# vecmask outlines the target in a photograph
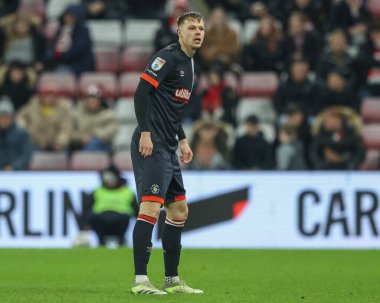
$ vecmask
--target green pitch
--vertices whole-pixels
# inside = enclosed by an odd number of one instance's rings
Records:
[[[131,250],[123,249],[23,250],[5,250],[0,250],[0,302],[44,302],[48,303],[61,302],[68,303],[77,302],[84,303],[147,302],[200,303],[204,302],[217,303],[239,302],[266,303],[278,302],[285,303],[305,302],[330,303],[350,302],[361,303],[380,302],[379,284],[380,280],[380,251],[325,251],[305,250],[301,251],[287,250],[183,250],[181,268],[181,276],[192,286],[206,290],[204,295],[168,295],[164,297],[138,296],[129,293],[133,275]],[[157,286],[161,286],[163,281],[162,251],[155,250],[152,254],[149,270],[151,279]]]

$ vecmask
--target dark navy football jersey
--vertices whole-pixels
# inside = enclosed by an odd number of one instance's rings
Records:
[[[168,46],[158,52],[154,55],[144,71],[141,75],[141,78],[153,85],[156,89],[154,93],[150,95],[153,100],[151,100],[152,109],[150,111],[149,124],[153,143],[160,143],[175,151],[178,145],[178,140],[177,136],[183,114],[187,104],[188,104],[193,87],[194,81],[194,66],[193,59],[187,56],[181,49],[179,42]]]

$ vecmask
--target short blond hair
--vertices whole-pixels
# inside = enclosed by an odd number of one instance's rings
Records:
[[[197,12],[185,12],[180,16],[178,17],[177,22],[177,26],[179,27],[187,20],[197,20],[199,23],[202,19],[204,22],[204,18],[203,15]]]

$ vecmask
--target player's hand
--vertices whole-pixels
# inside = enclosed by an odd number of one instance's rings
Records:
[[[152,154],[153,148],[153,144],[151,138],[150,132],[142,132],[140,138],[139,146],[139,150],[140,154],[144,157],[150,156]]]
[[[180,159],[183,163],[187,164],[191,162],[193,157],[193,153],[188,143],[187,139],[184,139],[180,141],[180,150],[181,152]]]

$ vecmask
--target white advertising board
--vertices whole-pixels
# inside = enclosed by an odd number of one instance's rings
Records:
[[[362,249],[380,248],[380,207],[379,203],[380,187],[380,174],[359,172],[355,173],[309,173],[209,172],[198,173],[186,172],[184,178],[190,210],[190,217],[183,233],[183,247],[222,248],[354,248]],[[100,183],[97,173],[76,173],[72,172],[40,173],[24,172],[26,173],[0,173],[0,247],[71,247],[72,241],[78,232],[78,224],[76,218],[82,214],[83,194],[91,192]],[[157,227],[153,236],[154,247],[160,246],[159,233]],[[126,173],[126,177],[134,189],[134,182],[132,173]],[[127,237],[130,242],[132,229],[130,226]]]

